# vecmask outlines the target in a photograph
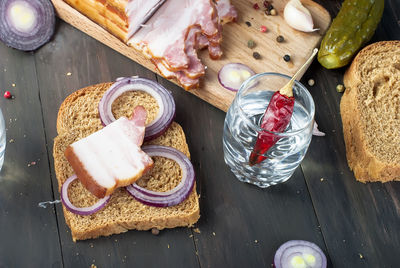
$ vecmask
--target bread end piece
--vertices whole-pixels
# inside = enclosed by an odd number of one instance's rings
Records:
[[[384,41],[372,44],[360,51],[344,75],[345,92],[341,100],[340,107],[346,151],[346,155],[349,168],[353,171],[356,179],[361,182],[384,182],[400,180],[400,163],[395,160],[385,156],[385,151],[400,152],[400,145],[396,144],[396,140],[390,140],[390,136],[393,131],[388,131],[388,129],[383,129],[380,121],[384,121],[387,116],[387,112],[381,107],[394,105],[394,109],[400,109],[393,98],[390,94],[398,94],[393,91],[400,91],[400,87],[394,88],[386,86],[384,81],[398,81],[395,83],[400,83],[400,66],[399,59],[386,51],[400,52],[400,41]],[[386,123],[393,126],[395,130],[399,131],[399,125],[394,120]]]

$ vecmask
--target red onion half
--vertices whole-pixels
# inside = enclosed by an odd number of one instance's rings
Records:
[[[101,199],[96,203],[93,205],[89,207],[84,207],[82,208],[74,206],[69,199],[68,194],[68,188],[71,182],[72,182],[78,177],[74,174],[69,178],[65,181],[61,188],[61,200],[67,209],[72,212],[76,214],[85,216],[86,215],[90,215],[96,212],[101,209],[107,204],[111,197],[112,196],[107,196]]]
[[[55,24],[55,15],[53,6],[49,0],[0,0],[0,40],[10,47],[25,51],[33,51],[49,41],[54,32]]]
[[[137,77],[132,77],[130,78],[118,78],[116,82],[105,92],[101,100],[100,100],[98,108],[101,122],[105,126],[116,120],[112,112],[112,103],[120,96],[124,93],[130,91],[143,91],[151,95],[157,101],[159,108],[157,116],[151,123],[146,126],[144,140],[147,141],[156,138],[164,133],[172,122],[175,115],[175,102],[171,93],[159,84],[151,80]]]
[[[182,171],[182,178],[179,184],[172,190],[165,192],[157,192],[148,190],[139,186],[135,183],[126,187],[127,191],[136,199],[146,205],[160,207],[167,207],[177,205],[186,199],[190,194],[195,182],[195,175],[193,167],[189,159],[181,152],[173,148],[164,146],[154,145],[142,146],[142,150],[150,156],[159,156],[168,158],[178,163]]]
[[[326,268],[327,264],[327,260],[325,255],[321,249],[315,244],[311,242],[300,240],[291,240],[281,245],[277,251],[274,258],[274,263],[276,268]]]
[[[218,74],[218,79],[220,84],[225,88],[232,91],[237,91],[245,80],[254,75],[256,73],[249,67],[241,63],[228,63],[221,68]]]

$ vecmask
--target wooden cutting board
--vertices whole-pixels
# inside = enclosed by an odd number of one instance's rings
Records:
[[[223,41],[222,45],[224,56],[219,60],[210,60],[207,50],[200,51],[200,57],[207,68],[205,77],[201,81],[200,88],[188,91],[226,112],[234,97],[235,93],[225,89],[219,84],[217,77],[218,72],[224,64],[232,62],[239,62],[250,66],[256,73],[267,72],[274,72],[293,75],[306,60],[314,48],[318,46],[323,34],[327,29],[331,20],[329,13],[320,5],[310,0],[302,0],[303,4],[309,9],[313,17],[315,26],[319,31],[312,33],[303,33],[290,28],[283,19],[283,9],[288,0],[275,0],[271,2],[279,15],[273,16],[266,16],[261,9],[255,10],[252,5],[257,1],[241,0],[230,0],[238,10],[239,18],[237,22],[224,25],[223,30]],[[101,42],[154,72],[157,72],[155,66],[139,52],[128,46],[61,0],[52,0],[59,17],[68,23],[86,33]],[[247,48],[247,42],[250,38],[257,44],[253,49]],[[278,43],[275,38],[281,34],[286,40],[282,43]],[[253,59],[253,52],[257,52],[261,55],[261,59]],[[282,59],[285,54],[290,55],[291,59],[288,63]],[[264,34],[259,30],[262,25],[266,26],[268,30]],[[258,1],[261,7],[262,1]]]

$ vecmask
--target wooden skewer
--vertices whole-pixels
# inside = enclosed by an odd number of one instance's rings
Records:
[[[296,80],[300,73],[301,73],[306,69],[313,59],[317,53],[318,52],[318,48],[314,48],[312,55],[308,58],[308,59],[293,76],[289,82],[283,87],[279,90],[280,94],[289,97],[293,97],[293,90],[292,90],[295,79]]]

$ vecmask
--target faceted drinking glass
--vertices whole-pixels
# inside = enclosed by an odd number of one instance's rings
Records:
[[[244,182],[251,183],[263,188],[283,182],[289,179],[304,157],[311,141],[315,109],[314,102],[308,90],[300,83],[296,81],[293,87],[293,92],[295,99],[295,103],[292,117],[288,126],[284,132],[273,132],[264,130],[260,127],[263,115],[274,92],[284,86],[290,79],[290,77],[282,74],[274,73],[262,73],[253,76],[244,82],[237,93],[226,115],[224,125],[223,140],[224,158],[226,163],[239,180]],[[253,165],[249,165],[249,158],[258,136],[258,134],[263,131],[271,135],[279,140],[263,155],[267,158],[260,163]]]

